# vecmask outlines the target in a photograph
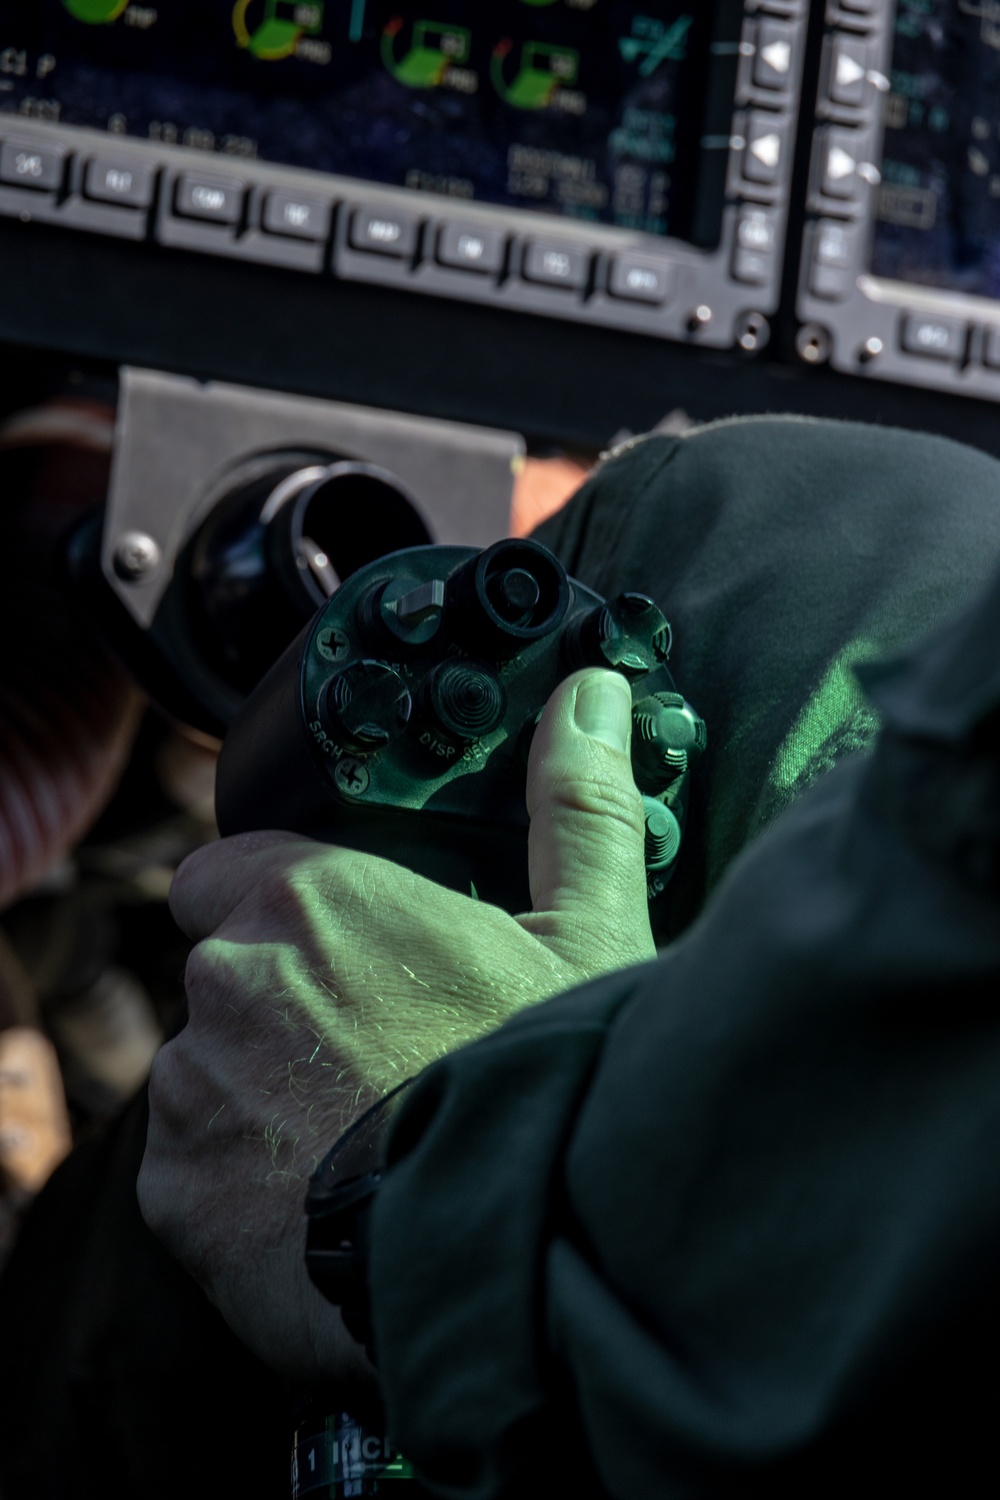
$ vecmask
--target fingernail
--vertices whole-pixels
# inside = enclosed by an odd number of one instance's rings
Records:
[[[583,680],[577,691],[575,706],[575,722],[582,732],[623,753],[628,749],[632,702],[630,688],[625,678],[616,673],[601,672]]]

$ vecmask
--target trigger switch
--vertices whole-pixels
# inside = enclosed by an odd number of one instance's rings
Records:
[[[500,724],[506,710],[506,696],[502,684],[492,672],[472,663],[456,661],[439,665],[431,675],[428,686],[429,703],[433,713],[445,730],[458,737],[468,740],[481,738],[491,733]]]

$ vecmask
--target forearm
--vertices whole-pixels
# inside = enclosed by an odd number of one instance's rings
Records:
[[[860,764],[833,774],[742,860],[694,930],[658,962],[600,981],[537,1010],[435,1067],[415,1089],[393,1137],[394,1159],[375,1211],[372,1271],[375,1346],[394,1435],[427,1477],[441,1481],[475,1456],[484,1496],[518,1495],[535,1463],[539,1429],[563,1452],[582,1443],[608,1495],[782,1494],[791,1474],[805,1493],[823,1493],[835,1433],[838,1482],[880,1463],[886,1484],[908,1434],[946,1407],[964,1438],[989,1386],[986,1349],[965,1343],[963,1369],[939,1365],[954,1330],[992,1317],[1000,1201],[994,1162],[1000,1149],[1000,1029],[992,997],[1000,956],[995,900],[969,893],[859,804]],[[926,1461],[945,1466],[956,1452],[951,1436]],[[872,1421],[884,1427],[874,1457],[868,1451]]]

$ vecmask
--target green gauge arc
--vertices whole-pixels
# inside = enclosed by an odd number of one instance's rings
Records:
[[[281,60],[294,55],[298,43],[305,34],[317,34],[322,28],[324,7],[322,0],[309,6],[293,7],[292,0],[264,0],[264,8],[254,23],[248,23],[248,15],[256,0],[237,0],[232,15],[232,23],[238,45],[249,50],[258,60],[268,62]],[[290,10],[311,11],[313,17],[307,21],[294,14],[290,17],[279,12]]]
[[[77,19],[87,24],[108,24],[118,18],[126,9],[131,0],[62,0],[64,7]]]

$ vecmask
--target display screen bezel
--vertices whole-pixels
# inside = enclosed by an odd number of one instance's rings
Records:
[[[394,161],[390,172],[359,148],[352,162],[303,147],[301,128],[273,136],[274,118],[280,116],[284,96],[262,69],[294,68],[297,81],[311,68],[314,90],[324,66],[296,55],[266,63],[233,41],[231,62],[255,83],[256,92],[223,89],[212,76],[211,53],[185,72],[179,70],[177,49],[158,47],[157,80],[175,95],[177,108],[169,112],[150,92],[150,77],[134,63],[164,24],[158,13],[140,4],[121,5],[108,25],[85,25],[68,14],[67,5],[112,6],[112,0],[43,0],[43,4],[1,23],[0,58],[10,62],[0,81],[0,125],[8,114],[107,131],[110,135],[190,149],[191,155],[257,159],[269,165],[312,170],[388,188],[462,198],[472,206],[512,211],[679,241],[710,249],[719,243],[725,196],[727,150],[743,11],[742,0],[714,0],[698,9],[697,53],[687,71],[683,99],[688,115],[673,157],[659,175],[668,179],[665,212],[655,213],[656,172],[649,168],[631,214],[616,177],[613,191],[595,166],[596,154],[561,149],[559,131],[546,131],[543,113],[524,113],[523,139],[509,143],[508,161],[517,160],[532,197],[509,193],[513,167],[503,190],[491,193],[472,177]],[[387,88],[409,121],[432,105],[462,121],[463,92],[404,88],[393,78]],[[645,11],[683,12],[682,0],[662,0],[642,8],[631,0],[607,0],[608,7],[651,22]],[[525,0],[497,0],[497,9],[559,19],[552,5],[586,4],[588,0],[550,0],[550,4],[525,6]],[[642,137],[641,111],[630,111],[637,156],[666,151],[668,141]],[[217,7],[216,21],[225,14],[229,26],[235,13],[273,0],[226,0]],[[271,136],[263,143],[253,135],[254,110],[269,112]],[[377,20],[383,9],[406,10],[399,0],[366,0]],[[440,0],[443,7],[457,13],[470,9],[462,0]],[[296,102],[297,118],[310,108],[306,98]],[[607,195],[603,211],[586,199]],[[304,35],[301,41],[315,48],[323,38]],[[384,107],[368,118],[386,125]],[[354,14],[359,0],[338,0]],[[314,0],[305,0],[299,11],[317,10]],[[578,13],[593,22],[595,9]],[[619,137],[626,126],[620,121],[613,127]],[[559,128],[573,126],[568,115]]]

